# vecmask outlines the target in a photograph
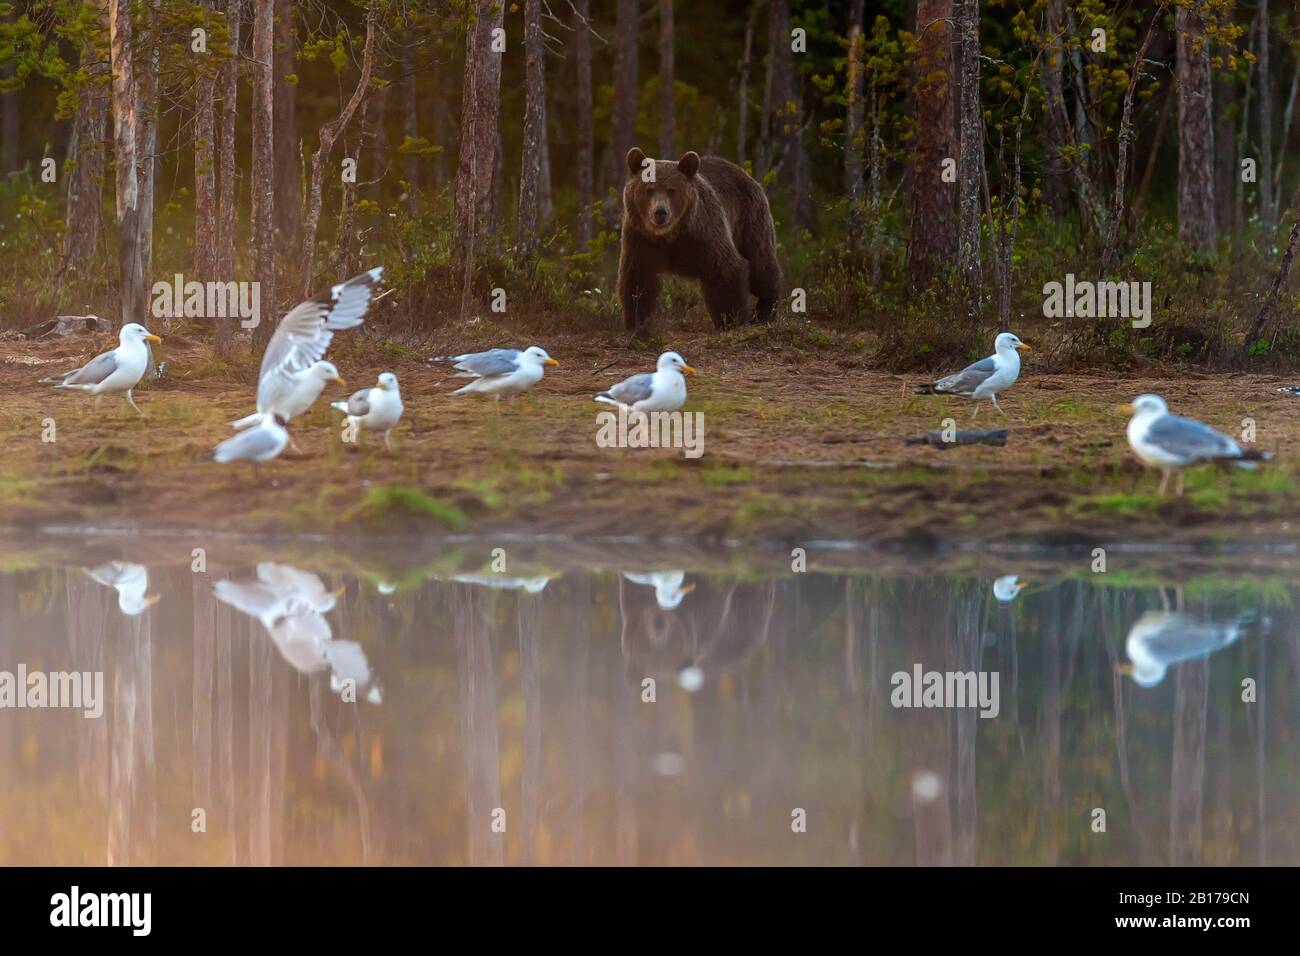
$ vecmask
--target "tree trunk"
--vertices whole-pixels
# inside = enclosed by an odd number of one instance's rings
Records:
[[[0,178],[18,169],[18,144],[20,136],[19,118],[19,91],[11,91],[7,93],[0,93]],[[0,80],[5,80],[13,77],[15,70],[13,63],[0,64]],[[15,15],[11,12],[0,17],[0,21],[12,23]]]
[[[912,232],[908,248],[908,272],[913,285],[924,290],[954,260],[957,246],[954,216],[955,184],[943,181],[944,160],[955,160],[952,139],[951,52],[953,0],[917,0],[918,47],[915,70],[915,151],[913,160],[912,209]]]
[[[777,33],[777,21],[769,9],[767,42],[764,65],[764,83],[760,117],[759,141],[755,163],[755,178],[761,183],[765,182],[771,161],[771,129],[776,63],[775,49],[779,41]]]
[[[789,0],[770,0],[775,35],[773,87],[780,157],[780,180],[789,199],[793,224],[799,229],[812,229],[815,225],[815,211],[812,199],[809,165],[803,139],[804,119],[801,94],[793,57],[789,9]]]
[[[863,97],[865,69],[865,56],[863,30],[865,11],[865,0],[853,0],[850,11],[850,20],[847,37],[847,97],[845,149],[845,191],[849,198],[851,220],[862,188],[864,143],[861,141],[864,117]]]
[[[1045,15],[1044,30],[1046,40],[1042,63],[1042,81],[1044,96],[1043,148],[1044,156],[1043,184],[1045,199],[1053,218],[1060,220],[1068,215],[1071,197],[1070,178],[1062,151],[1068,146],[1070,135],[1070,122],[1064,101],[1064,74],[1065,52],[1063,38],[1065,27],[1065,0],[1049,0]]]
[[[373,66],[378,0],[370,0],[367,8],[366,29],[360,76],[357,85],[339,117],[322,127],[319,132],[319,146],[312,156],[308,205],[303,230],[302,257],[300,291],[304,300],[312,295],[314,288],[314,259],[316,235],[321,211],[323,183],[326,162],[338,137],[347,125],[370,91]]]
[[[674,26],[673,0],[658,0],[660,34],[659,39],[660,124],[659,151],[660,156],[671,159],[677,156],[676,148],[675,113]]]
[[[1276,216],[1276,208],[1273,195],[1272,106],[1270,59],[1269,55],[1270,37],[1269,8],[1268,0],[1259,0],[1260,35],[1259,40],[1259,127],[1260,167],[1258,173],[1261,221],[1270,239]]]
[[[1178,231],[1180,239],[1202,255],[1212,253],[1217,239],[1215,216],[1213,163],[1213,122],[1208,43],[1200,16],[1193,10],[1180,6],[1175,11],[1179,91]]]
[[[67,183],[67,230],[65,237],[64,252],[68,267],[85,276],[91,272],[101,225],[102,180],[105,160],[104,148],[107,114],[107,97],[102,87],[89,82],[80,89],[80,99],[74,122],[72,159],[74,164]],[[81,52],[81,66],[93,77],[99,74],[100,69],[93,46],[83,45]]]
[[[338,253],[335,272],[340,278],[354,275],[353,243],[355,230],[356,207],[358,184],[355,177],[343,182],[337,243]],[[361,157],[367,134],[367,119],[370,102],[367,98],[362,104],[357,114],[356,134],[350,147],[346,149],[348,155],[356,161],[358,169],[362,168]]]
[[[520,257],[530,256],[536,248],[539,213],[539,182],[542,173],[545,124],[545,94],[544,51],[541,21],[541,0],[525,0],[524,21],[525,68],[526,72],[525,89],[526,102],[521,155],[520,194],[516,238],[516,250]]]
[[[403,122],[403,135],[405,140],[416,140],[419,136],[418,81],[410,48],[404,45],[401,49],[400,65],[402,70],[401,82]],[[410,214],[415,215],[419,210],[419,159],[414,155],[408,155],[404,161],[403,175],[406,181],[407,207]]]
[[[476,246],[486,227],[484,208],[489,201],[494,175],[500,101],[501,55],[491,49],[493,31],[501,27],[504,9],[496,0],[475,0],[476,16],[467,32],[458,164],[454,192],[455,205],[453,243],[456,262],[462,273],[461,318],[467,317]]]
[[[153,270],[153,226],[156,176],[158,167],[157,151],[158,93],[161,50],[158,35],[161,12],[161,0],[151,0],[146,8],[147,44],[144,75],[138,81],[137,88],[138,136],[137,153],[139,192],[140,259],[142,278],[142,291],[151,285]]]
[[[285,78],[295,72],[294,59],[296,41],[293,0],[274,0],[275,19],[273,72],[274,98],[273,102],[275,175],[274,223],[280,233],[279,242],[282,248],[291,249],[297,246],[301,226],[302,186],[300,178],[301,162],[301,148],[296,116],[297,86]]]
[[[584,248],[593,238],[593,161],[593,102],[589,13],[589,0],[574,0],[574,46],[577,75],[577,120],[578,124],[577,165],[579,216],[578,240]]]
[[[612,127],[612,147],[607,176],[607,185],[619,190],[624,180],[626,154],[635,145],[635,127],[638,87],[638,36],[640,5],[639,0],[617,0],[615,35],[614,88]]]
[[[121,324],[141,321],[144,317],[144,286],[140,249],[140,204],[137,161],[136,87],[132,55],[133,31],[130,4],[127,0],[109,0],[109,6],[115,163],[116,217],[118,228],[119,291],[121,310]]]
[[[960,0],[958,27],[962,52],[960,94],[960,127],[958,264],[964,283],[968,318],[974,321],[979,317],[982,280],[980,236],[980,192],[984,159],[984,124],[980,105],[979,26],[979,0]]]
[[[222,115],[219,164],[220,168],[218,239],[215,265],[217,278],[222,281],[235,281],[235,235],[237,228],[238,199],[236,150],[237,140],[238,57],[241,29],[241,0],[226,0],[225,11],[227,28],[232,56],[221,65]],[[220,357],[228,357],[232,350],[235,318],[215,318],[215,350]]]
[[[195,130],[194,135],[195,195],[194,270],[196,280],[204,282],[216,279],[217,222],[215,148],[215,100],[216,68],[210,53],[201,56],[197,65],[198,71],[195,88]],[[212,33],[212,0],[202,0],[201,7],[205,32]]]
[[[253,51],[254,73],[252,104],[252,149],[250,178],[252,197],[251,212],[254,280],[259,284],[262,315],[252,334],[255,350],[264,347],[270,337],[276,308],[276,272],[274,232],[274,123],[273,44],[274,38],[273,5],[270,1],[253,4]]]
[[[743,167],[746,161],[746,143],[748,119],[750,70],[751,65],[754,29],[757,16],[762,0],[753,0],[746,21],[742,56],[739,69],[738,96],[738,117],[736,163]]]

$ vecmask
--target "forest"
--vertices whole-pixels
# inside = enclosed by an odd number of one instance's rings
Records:
[[[775,214],[784,288],[775,323],[791,344],[850,336],[865,359],[891,369],[925,366],[937,355],[985,354],[991,331],[1053,323],[1053,360],[1062,368],[1140,363],[1292,366],[1300,349],[1290,282],[1300,177],[1289,158],[1300,79],[1294,11],[1262,0],[1099,3],[1099,0],[32,0],[0,3],[0,326],[21,331],[58,315],[95,313],[117,324],[148,314],[155,282],[254,281],[277,312],[341,277],[384,264],[393,293],[381,317],[391,337],[416,342],[433,330],[504,311],[507,326],[539,320],[572,330],[620,331],[613,294],[625,155],[634,146],[673,160],[689,149],[740,163],[765,188]],[[1119,282],[1121,291],[1145,292],[1148,315],[1132,323],[1112,284],[1096,306],[1054,313],[1045,294],[1050,283]],[[694,284],[671,286],[660,322],[689,325],[700,309]],[[195,323],[222,357],[242,349],[238,324],[225,318]],[[252,331],[254,350],[270,333],[270,321]]]

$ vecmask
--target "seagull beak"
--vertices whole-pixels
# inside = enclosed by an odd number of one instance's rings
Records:
[[[692,593],[696,588],[696,583],[689,583],[678,589],[678,594],[682,596]]]
[[[1117,673],[1127,676],[1132,676],[1134,668],[1132,664],[1128,662],[1124,662],[1116,665],[1115,669]]]
[[[688,365],[683,365],[681,369],[683,373],[688,375],[692,375],[696,374],[696,370],[692,367]]]
[[[1029,586],[1029,582],[1025,581],[1017,582],[1017,587],[1016,591],[1017,595],[1021,590],[1022,591]]]
[[[1027,352],[1031,350],[1029,345],[1023,342],[1019,342],[1016,346],[1017,351]]]
[[[346,387],[347,384],[345,379],[341,376],[335,376],[334,381],[340,385]]]
[[[556,360],[552,358],[548,358],[544,363],[544,365],[551,366],[558,366],[560,363]]]
[[[141,600],[145,607],[150,607],[158,603],[161,599],[161,595],[157,594],[147,595]]]
[[[148,334],[144,337],[145,341],[156,343],[161,343],[162,339],[158,336],[154,334]]]
[[[1115,410],[1120,413],[1129,415],[1133,414],[1135,410],[1132,404],[1116,405]]]
[[[346,590],[346,585],[342,585],[331,592],[332,596],[336,599],[344,594]]]

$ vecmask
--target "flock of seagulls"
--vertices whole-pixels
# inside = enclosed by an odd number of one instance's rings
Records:
[[[307,411],[329,383],[346,384],[336,367],[324,357],[335,333],[361,326],[384,276],[379,266],[339,284],[291,309],[280,321],[264,353],[259,372],[255,412],[230,424],[239,433],[218,445],[213,456],[216,462],[249,462],[254,465],[274,459],[294,444],[286,426]],[[1171,414],[1164,399],[1147,393],[1120,409],[1131,416],[1127,429],[1128,442],[1139,462],[1164,474],[1158,492],[1163,495],[1172,476],[1177,475],[1176,495],[1183,495],[1185,468],[1206,463],[1226,463],[1251,470],[1272,456],[1264,451],[1244,450],[1232,438],[1199,421]],[[522,394],[542,380],[546,367],[560,364],[543,349],[535,345],[526,349],[500,348],[428,359],[431,364],[449,363],[456,377],[472,380],[450,394],[501,397]],[[121,394],[138,413],[132,393],[150,365],[149,344],[162,340],[137,322],[122,327],[117,348],[98,355],[82,367],[43,382],[96,395]],[[1010,331],[996,335],[994,353],[956,373],[914,389],[917,394],[959,395],[975,401],[973,421],[985,399],[1004,415],[997,397],[1017,382],[1021,369],[1020,353],[1030,347]],[[675,412],[688,398],[685,377],[696,372],[676,351],[668,351],[659,356],[655,371],[634,375],[597,394],[593,400],[638,413]],[[391,451],[391,434],[405,412],[398,381],[393,372],[383,372],[374,386],[355,391],[347,401],[331,403],[354,434],[362,429],[380,433]]]

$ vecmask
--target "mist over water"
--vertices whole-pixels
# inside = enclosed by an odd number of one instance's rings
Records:
[[[63,554],[12,564],[0,576],[0,671],[102,671],[105,701],[98,720],[67,709],[0,708],[0,864],[1300,864],[1300,631],[1290,579],[1244,577],[1230,559],[1171,577],[1088,573],[1086,562],[1036,562],[1025,587],[994,590],[995,570],[958,573],[916,561],[877,572],[754,570],[741,552],[706,560],[693,552],[648,568],[629,544],[548,563],[544,548],[527,565],[495,574],[484,560],[379,573],[331,557],[258,556],[194,573],[185,549],[173,563],[132,555],[129,543],[93,565],[73,540]],[[894,707],[890,676],[921,671],[997,674],[997,715],[982,720],[977,707]]]

